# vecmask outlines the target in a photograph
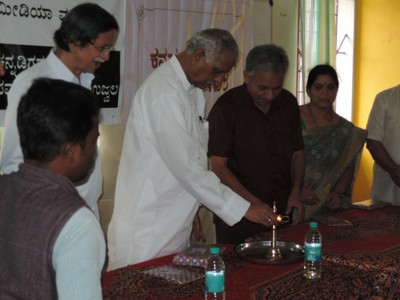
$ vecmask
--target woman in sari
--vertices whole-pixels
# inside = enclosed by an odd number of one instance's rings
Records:
[[[334,112],[333,106],[337,93],[339,85],[337,74],[334,68],[329,65],[318,65],[310,71],[307,81],[306,90],[311,102],[300,107],[302,122],[303,136],[305,147],[305,170],[304,183],[302,191],[302,198],[305,205],[306,218],[327,211],[350,206],[352,188],[359,160],[367,134],[366,130],[357,127]]]

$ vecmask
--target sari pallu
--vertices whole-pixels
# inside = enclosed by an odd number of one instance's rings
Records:
[[[305,126],[304,122],[302,122],[302,130],[305,148],[305,168],[304,185],[312,189],[319,199],[318,203],[311,205],[305,205],[305,217],[308,218],[323,209],[323,205],[328,199],[329,194],[334,188],[337,181],[348,167],[354,162],[355,168],[352,180],[345,192],[343,200],[342,207],[349,207],[351,204],[351,199],[352,189],[359,161],[367,135],[367,131],[355,126],[344,118],[341,118],[336,124],[308,129]]]

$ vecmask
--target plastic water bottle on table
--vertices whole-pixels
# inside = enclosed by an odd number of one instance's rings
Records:
[[[210,252],[205,269],[205,300],[225,300],[225,265],[223,260],[220,254],[220,249],[217,247],[210,247]]]

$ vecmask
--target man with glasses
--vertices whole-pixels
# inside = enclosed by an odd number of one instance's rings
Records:
[[[44,77],[59,79],[78,84],[90,90],[94,76],[92,73],[110,58],[110,52],[113,48],[118,37],[119,27],[115,18],[108,12],[96,4],[85,3],[77,6],[70,10],[63,19],[60,28],[54,34],[55,48],[51,50],[47,58],[42,62],[26,70],[17,76],[8,94],[8,106],[6,112],[4,134],[2,145],[2,151],[0,159],[0,170],[6,174],[16,171],[23,158],[16,123],[16,112],[21,97],[27,90],[35,78]],[[102,191],[102,175],[100,158],[97,154],[95,166],[89,176],[82,181],[76,184],[79,193],[99,219],[99,215],[97,203]]]
[[[94,42],[90,42],[91,45],[101,53],[104,54],[106,54],[114,50],[114,46],[107,46],[109,45],[98,47],[100,46],[97,46]]]

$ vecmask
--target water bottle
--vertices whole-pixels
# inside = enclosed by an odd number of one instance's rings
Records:
[[[306,234],[305,238],[304,249],[305,254],[304,255],[304,276],[309,279],[317,279],[321,277],[321,272],[322,242],[322,238],[320,233],[318,229],[318,223],[314,222],[309,222],[309,229]]]
[[[205,271],[205,300],[225,300],[225,267],[224,262],[220,255],[219,256],[220,250],[218,247],[210,247],[210,254],[207,260]]]

